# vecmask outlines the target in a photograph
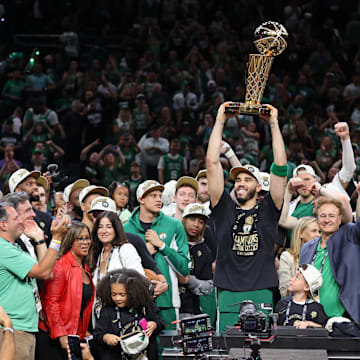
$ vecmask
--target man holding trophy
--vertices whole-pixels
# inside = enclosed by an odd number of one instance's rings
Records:
[[[288,34],[282,25],[272,22],[267,22],[258,27],[254,33],[261,38],[254,43],[263,55],[250,55],[245,103],[225,103],[220,106],[214,126],[210,137],[206,160],[207,174],[211,205],[216,228],[216,236],[218,240],[216,264],[214,283],[217,288],[218,304],[218,331],[225,331],[227,325],[232,325],[238,321],[239,307],[230,305],[251,299],[256,304],[273,304],[271,287],[276,287],[278,283],[274,262],[274,246],[285,189],[288,169],[285,148],[278,122],[278,112],[276,108],[270,105],[261,105],[260,102],[274,55],[281,53],[287,45],[283,37]],[[271,131],[274,162],[271,167],[270,191],[260,202],[256,201],[257,194],[262,189],[259,170],[251,165],[232,167],[230,174],[235,184],[234,186],[237,203],[232,200],[230,196],[224,189],[224,181],[223,172],[220,160],[220,151],[223,131],[227,118],[231,117],[233,113],[242,113],[261,116],[269,123]]]

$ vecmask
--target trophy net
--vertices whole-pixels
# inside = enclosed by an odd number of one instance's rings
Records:
[[[265,88],[273,61],[274,57],[270,56],[266,56],[259,54],[250,54],[249,57],[248,74],[247,78],[246,89],[245,102],[251,104],[260,104]]]

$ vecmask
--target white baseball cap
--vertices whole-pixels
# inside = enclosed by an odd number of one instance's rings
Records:
[[[90,185],[88,186],[83,188],[80,193],[79,196],[79,200],[80,204],[82,204],[85,198],[90,194],[96,193],[97,194],[107,197],[109,194],[109,192],[107,188],[99,186],[94,185]]]
[[[301,264],[303,265],[299,265],[298,270],[301,272],[310,288],[310,293],[314,300],[318,301],[318,295],[319,297],[318,291],[320,287],[321,287],[323,283],[323,279],[320,271],[312,265],[308,264]]]
[[[266,172],[260,172],[260,176],[261,180],[262,191],[267,191],[267,193],[270,189],[270,174]]]
[[[91,205],[91,209],[87,212],[90,213],[94,211],[110,211],[116,213],[116,206],[115,202],[111,198],[103,196],[100,196],[92,200]]]
[[[314,169],[309,165],[302,164],[298,166],[293,170],[293,177],[296,177],[298,174],[303,173],[307,173],[315,177],[316,177],[316,175]]]
[[[160,190],[162,193],[164,190],[164,186],[157,181],[153,180],[146,180],[146,181],[140,184],[139,185],[136,192],[137,199],[142,198],[148,193],[155,190]]]
[[[186,216],[196,215],[205,216],[203,217],[208,218],[208,210],[207,210],[205,205],[198,203],[194,203],[192,204],[188,204],[185,208],[183,214],[183,218],[188,217]]]
[[[70,200],[70,196],[73,191],[78,188],[80,188],[82,189],[90,185],[89,181],[85,179],[79,179],[65,187],[63,194],[63,199],[67,204]]]
[[[246,165],[242,166],[238,166],[234,167],[230,170],[230,176],[234,182],[237,176],[240,172],[244,172],[249,174],[255,178],[260,185],[262,181],[261,180],[260,172],[258,168],[252,165]]]
[[[19,169],[13,173],[9,179],[9,188],[11,193],[13,193],[16,189],[18,185],[24,181],[29,177],[39,178],[41,174],[39,171],[35,171],[29,172],[28,170],[24,169]]]
[[[164,190],[162,193],[162,202],[164,206],[168,206],[169,205],[174,201],[174,197],[176,189],[176,185],[177,181],[175,180],[171,180],[164,184]]]

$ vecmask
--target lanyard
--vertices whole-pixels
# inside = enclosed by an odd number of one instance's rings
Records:
[[[321,274],[323,269],[323,268],[328,255],[328,252],[327,249],[323,259],[321,263],[320,269],[319,270]],[[315,260],[317,253],[317,251],[315,251],[315,253],[312,259],[311,265],[314,265]],[[319,242],[319,244],[321,240],[320,238]]]
[[[100,268],[100,264],[102,261],[103,254],[104,250],[104,247],[101,252],[99,259],[98,257],[97,268],[97,276],[98,280],[100,280],[102,276],[101,275]],[[109,266],[114,249],[114,246],[111,250],[110,254],[106,262],[105,270],[105,274],[106,274]]]
[[[285,322],[284,321],[284,326],[287,326],[289,322],[289,318],[292,301],[293,302],[291,298],[287,306]],[[305,321],[306,317],[308,302],[308,298],[305,302],[303,309],[302,316],[302,321]]]
[[[115,306],[116,316],[116,322],[117,320],[119,330],[121,330],[122,329],[121,320],[120,314],[119,307]],[[138,325],[138,315],[137,313],[134,315],[135,319],[135,327],[139,326]]]

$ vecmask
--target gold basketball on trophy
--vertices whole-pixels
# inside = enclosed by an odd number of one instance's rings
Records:
[[[287,31],[284,26],[276,22],[270,21],[264,23],[257,27],[254,33],[255,39],[254,43],[258,51],[262,54],[268,56],[276,56],[282,53],[286,49],[287,45],[286,38],[287,40],[288,35]]]
[[[255,39],[254,43],[260,54],[250,54],[249,56],[248,71],[246,85],[245,103],[232,102],[225,106],[225,112],[227,113],[257,115],[261,114],[270,115],[270,110],[265,106],[260,104],[265,88],[274,57],[282,53],[285,49],[287,45],[286,39],[288,35],[287,31],[284,26],[276,22],[268,21],[257,27],[254,33]]]

